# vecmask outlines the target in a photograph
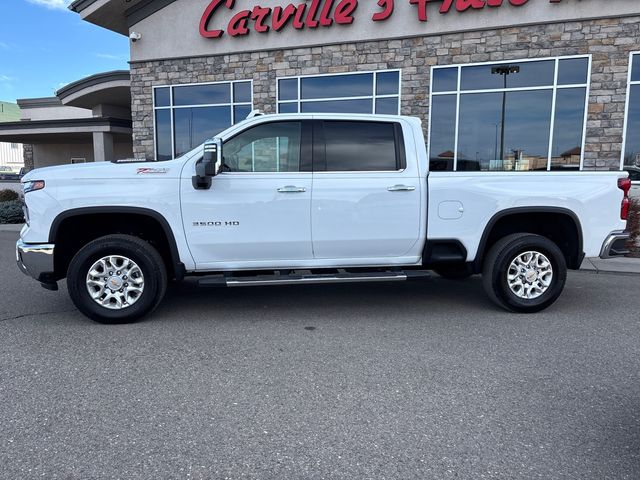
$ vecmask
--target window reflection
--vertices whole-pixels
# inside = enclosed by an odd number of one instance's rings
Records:
[[[551,170],[576,170],[580,168],[582,152],[583,126],[585,111],[585,104],[586,88],[561,89],[557,92],[551,165]]]
[[[570,59],[564,59],[559,61],[558,82],[559,85],[575,85],[587,83],[589,59],[585,58],[572,58]]]
[[[629,95],[629,102],[627,114],[627,124],[624,158],[624,165],[640,167],[640,84],[634,84],[630,86]],[[640,70],[640,63],[638,67]],[[635,57],[640,57],[639,55]]]
[[[458,68],[454,67],[452,68],[445,68],[434,70],[433,75],[433,88],[434,92],[449,92],[457,90]]]
[[[363,96],[371,95],[373,88],[373,74],[356,74],[354,75],[332,75],[302,78],[301,83],[301,94],[303,99],[337,98]]]
[[[396,95],[399,90],[399,71],[391,71],[389,72],[381,72],[376,74],[376,95]]]
[[[312,112],[317,113],[329,113],[398,114],[399,110],[400,80],[400,70],[365,73],[356,73],[333,75],[319,75],[291,78],[283,78],[278,80],[278,113]]]
[[[276,122],[257,126],[245,131],[225,142],[223,150],[225,164],[229,171],[234,172],[296,172],[300,170],[301,140],[301,122]]]
[[[434,119],[431,127],[430,144],[430,171],[450,171],[454,168],[453,163],[454,159],[455,141],[456,99],[456,95],[447,95],[443,96],[434,96],[432,100],[432,119]]]
[[[214,136],[234,123],[244,120],[252,110],[251,93],[251,81],[238,81],[155,88],[153,97],[155,113],[156,160],[167,160],[181,155],[191,150],[208,138]]]
[[[458,151],[458,170],[507,171],[547,170],[549,138],[551,122],[552,90],[536,91],[508,92],[504,97],[505,106],[504,129],[502,123],[502,109],[503,97],[502,93],[466,94],[461,96],[460,105],[460,125]],[[504,130],[504,143],[499,141]]]
[[[389,97],[387,98],[380,98],[376,100],[376,104],[375,113],[378,114],[396,115],[399,113],[398,110],[399,101],[398,97]]]
[[[342,100],[328,101],[306,102],[302,102],[301,107],[301,111],[304,113],[349,113],[366,114],[372,112],[372,99],[362,99],[360,100]]]
[[[491,72],[493,68],[506,66],[506,64],[483,65],[477,66],[463,67],[461,77],[461,90],[470,90],[500,89],[505,88],[505,77],[506,79],[506,88],[520,88],[546,86],[553,85],[554,81],[555,61],[551,60],[539,61],[515,63],[509,63],[508,65],[518,70],[517,74],[504,76],[497,74]]]
[[[174,110],[175,150],[176,156],[180,156],[189,151],[226,128],[231,124],[230,111],[228,107],[199,107],[197,108],[182,108]]]
[[[554,59],[528,62],[502,63],[461,67],[461,90],[456,94],[449,93],[457,74],[457,67],[438,67],[434,69],[429,145],[431,170],[492,171],[543,171],[550,168],[559,170],[579,169],[581,164],[585,117],[586,85],[588,78],[588,57]],[[572,87],[555,86],[556,64],[559,65],[558,79]],[[456,147],[456,114],[458,134]]]
[[[198,105],[213,104],[230,103],[230,83],[223,84],[186,86],[174,87],[173,92],[173,101],[175,106]]]
[[[164,109],[155,111],[156,133],[156,154],[157,160],[170,160],[172,157],[172,144],[171,121],[171,111],[167,109]]]

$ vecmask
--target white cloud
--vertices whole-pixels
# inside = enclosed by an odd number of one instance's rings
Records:
[[[115,61],[125,61],[128,59],[123,55],[117,55],[101,53],[97,53],[96,55],[98,58]]]
[[[8,44],[4,42],[0,41],[0,49],[7,50],[11,49],[10,48]]]
[[[0,82],[7,83],[13,82],[16,79],[12,77],[6,75],[0,74]]]
[[[26,0],[30,3],[46,7],[46,8],[56,10],[66,10],[68,6],[71,2],[71,0]]]

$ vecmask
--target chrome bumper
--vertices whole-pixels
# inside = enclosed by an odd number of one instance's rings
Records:
[[[627,255],[629,251],[626,246],[626,244],[630,237],[629,232],[623,231],[617,231],[611,233],[607,238],[603,244],[602,249],[600,254],[600,258],[607,259]]]
[[[19,268],[24,273],[43,283],[51,283],[50,279],[54,271],[54,244],[25,244],[22,240],[18,240],[16,244],[16,260]]]

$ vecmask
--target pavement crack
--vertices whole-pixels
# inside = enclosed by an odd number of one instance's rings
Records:
[[[27,313],[10,317],[0,318],[0,322],[2,322],[19,319],[27,317],[35,316],[36,317],[46,315],[72,313],[78,311],[75,309],[71,309],[73,310],[53,311],[41,312]]]

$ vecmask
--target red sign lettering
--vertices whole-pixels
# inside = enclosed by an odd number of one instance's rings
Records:
[[[393,12],[394,8],[394,0],[379,0],[378,5],[384,9],[380,12],[374,14],[372,18],[373,21],[381,21],[385,20],[390,17]]]
[[[226,32],[232,37],[250,34],[251,29],[258,33],[267,33],[272,29],[278,33],[291,22],[294,29],[315,29],[319,27],[329,27],[335,24],[346,25],[354,23],[354,14],[358,6],[358,0],[310,0],[306,0],[296,4],[289,4],[283,7],[266,7],[256,6],[251,10],[241,10],[232,17],[227,26]],[[508,3],[512,6],[518,7],[526,4],[530,0],[408,0],[408,3],[417,7],[417,16],[419,21],[428,22],[427,4],[440,1],[439,14],[447,14],[455,7],[456,12],[462,12],[485,9],[485,7],[496,8]],[[208,38],[220,38],[225,32],[221,29],[209,29],[209,25],[220,6],[232,11],[235,6],[235,0],[211,0],[201,18],[199,28],[201,36]],[[394,0],[378,0],[377,4],[380,10],[374,13],[371,20],[375,22],[384,21],[391,17],[394,11]],[[560,3],[562,0],[549,0],[550,3]]]

